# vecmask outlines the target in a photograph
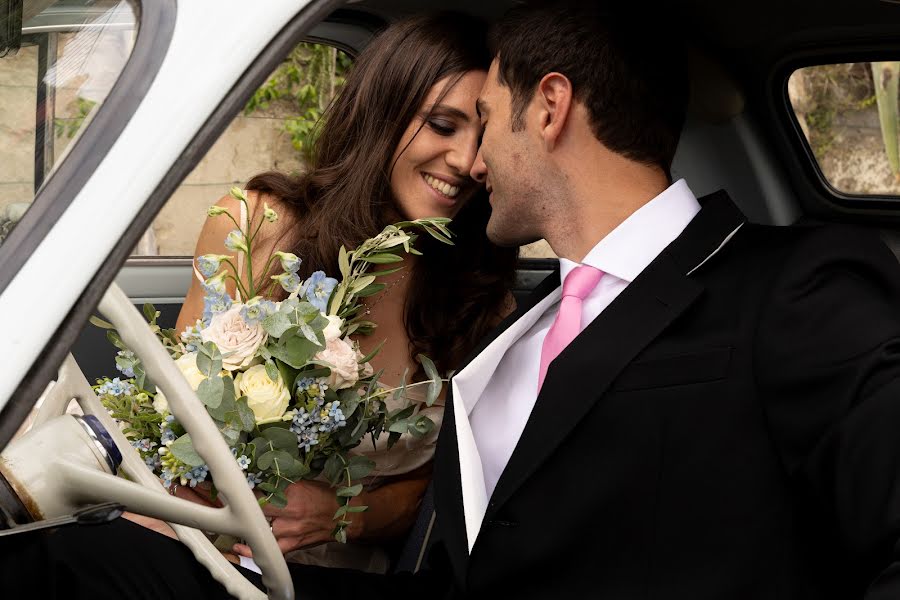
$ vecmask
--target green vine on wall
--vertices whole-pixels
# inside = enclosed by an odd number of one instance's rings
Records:
[[[344,76],[352,61],[348,55],[330,46],[308,43],[300,43],[273,73],[264,85],[257,90],[245,106],[244,114],[248,116],[259,110],[266,110],[273,104],[285,105],[291,115],[284,119],[283,128],[290,137],[293,146],[305,159],[309,159],[323,113],[343,85]]]

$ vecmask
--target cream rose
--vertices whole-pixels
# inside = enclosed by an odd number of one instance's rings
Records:
[[[229,371],[245,368],[251,364],[259,347],[266,341],[267,335],[260,322],[251,326],[240,315],[241,305],[236,304],[228,310],[213,316],[208,327],[200,332],[201,339],[205,342],[214,342],[223,356],[223,368]]]
[[[207,378],[198,368],[196,364],[197,353],[185,353],[174,362],[188,383],[192,390],[196,391],[201,382]],[[161,389],[157,388],[157,393],[152,404],[154,408],[158,413],[163,414],[170,412],[167,398]]]
[[[152,404],[155,410],[160,414],[166,414],[169,412],[169,408],[166,396],[164,394],[161,389],[158,389]]]
[[[342,339],[334,339],[327,342],[325,349],[316,354],[315,359],[332,364],[331,374],[326,383],[333,389],[342,389],[350,387],[359,380],[359,369],[357,349],[347,341]]]
[[[192,390],[196,391],[201,382],[207,378],[198,368],[196,363],[197,353],[189,353],[182,356],[174,362],[189,384]]]
[[[238,374],[235,380],[235,385],[239,396],[246,396],[248,400],[248,405],[253,412],[257,423],[263,423],[279,421],[287,409],[290,398],[290,393],[280,374],[274,382],[269,378],[264,365],[256,365],[243,372]]]
[[[329,324],[324,328],[323,332],[326,344],[330,341],[340,338],[341,334],[341,328],[344,322],[343,319],[335,315],[329,315],[325,317],[329,320]]]

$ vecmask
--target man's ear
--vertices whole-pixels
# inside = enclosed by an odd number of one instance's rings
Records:
[[[572,104],[572,83],[566,76],[556,72],[552,72],[545,75],[538,84],[536,96],[539,108],[539,124],[540,132],[547,150],[551,151],[557,146],[568,121]]]

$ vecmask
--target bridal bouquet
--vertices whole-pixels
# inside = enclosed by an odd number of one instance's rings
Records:
[[[236,278],[235,255],[205,255],[198,258],[196,267],[205,278],[203,318],[180,334],[159,327],[155,307],[144,305],[144,315],[215,422],[247,478],[248,485],[264,492],[259,502],[286,505],[285,487],[301,479],[323,478],[336,487],[335,540],[345,541],[351,513],[364,511],[365,506],[350,506],[349,501],[363,490],[359,481],[373,470],[374,462],[351,451],[368,435],[374,440],[387,431],[389,445],[405,433],[423,437],[435,426],[412,402],[389,412],[386,398],[404,399],[406,387],[427,385],[426,405],[431,406],[440,392],[443,381],[427,356],[418,357],[429,379],[418,383],[385,390],[369,363],[381,346],[364,356],[350,334],[370,334],[377,325],[367,320],[360,299],[381,292],[385,286],[377,278],[400,270],[389,266],[403,261],[400,251],[416,255],[414,229],[423,231],[449,245],[448,219],[436,218],[394,223],[350,252],[341,246],[339,258],[340,281],[319,270],[303,281],[298,275],[301,258],[288,252],[276,251],[267,259],[264,271],[281,270],[257,290],[253,280],[253,245],[262,225],[277,221],[278,215],[266,205],[263,219],[254,232],[243,228],[226,209],[213,205],[208,212],[209,218],[229,218],[236,224],[224,243],[228,249],[244,255],[248,282]],[[119,350],[115,363],[122,377],[100,379],[94,390],[149,466],[168,487],[176,484],[194,486],[208,479],[208,469],[185,430],[170,412],[164,393],[149,382],[138,358],[125,346],[112,325],[94,317],[93,323],[109,330],[106,335]],[[279,303],[269,299],[276,284],[288,294]],[[226,290],[226,280],[233,280],[240,298],[232,298]],[[245,193],[233,187],[231,195],[247,206]],[[387,266],[370,272],[372,265]]]

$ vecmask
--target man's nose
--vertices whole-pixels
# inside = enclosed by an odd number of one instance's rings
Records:
[[[472,178],[481,184],[485,183],[487,172],[487,168],[482,156],[481,148],[479,148],[476,154],[469,173]]]

